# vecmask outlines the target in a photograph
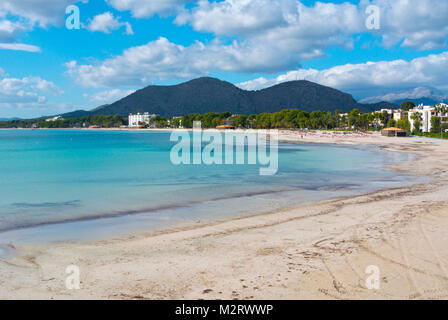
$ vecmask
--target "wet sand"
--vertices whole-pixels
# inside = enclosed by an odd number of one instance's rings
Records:
[[[16,252],[14,256],[0,261],[0,299],[7,299],[296,299],[446,299],[448,295],[448,182],[448,141],[414,138],[386,138],[379,135],[345,135],[338,133],[307,133],[280,131],[280,140],[297,143],[325,143],[355,145],[373,144],[392,151],[416,153],[418,160],[396,165],[391,169],[411,174],[431,177],[430,183],[311,203],[265,214],[203,225],[199,224],[126,238],[82,243],[60,243],[14,246],[4,249]],[[81,274],[81,290],[66,290],[66,267],[73,264],[79,266]],[[366,285],[366,267],[376,265],[380,271],[380,290],[368,289]]]

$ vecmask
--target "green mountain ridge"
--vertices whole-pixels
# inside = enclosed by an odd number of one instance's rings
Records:
[[[244,90],[228,82],[213,78],[203,77],[176,85],[168,86],[160,86],[154,85],[148,86],[116,102],[87,111],[79,110],[61,115],[66,118],[87,115],[118,115],[126,116],[130,113],[145,112],[169,117],[182,116],[193,113],[224,112],[229,111],[235,114],[256,114],[266,112],[276,112],[286,109],[298,109],[310,112],[317,110],[326,111],[340,110],[344,113],[356,108],[363,112],[371,112],[381,108],[396,108],[395,104],[384,102],[372,104],[360,104],[351,95],[335,89],[304,80],[286,82],[265,89],[254,91]]]

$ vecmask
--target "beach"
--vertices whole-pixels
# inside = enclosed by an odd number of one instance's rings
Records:
[[[395,171],[430,178],[429,182],[420,184],[304,204],[294,207],[248,217],[231,218],[225,221],[191,224],[156,232],[149,232],[127,237],[96,241],[12,245],[9,249],[16,252],[10,259],[0,259],[0,299],[275,299],[448,299],[448,234],[448,212],[446,208],[448,201],[448,141],[417,138],[389,138],[374,134],[347,134],[328,132],[306,133],[291,131],[280,131],[279,140],[290,143],[352,145],[375,145],[389,151],[414,153],[417,160],[396,164],[390,168]],[[67,277],[66,268],[71,265],[80,266],[80,290],[67,290],[65,283]],[[366,283],[368,276],[365,269],[370,266],[377,266],[380,271],[380,289],[369,289]]]

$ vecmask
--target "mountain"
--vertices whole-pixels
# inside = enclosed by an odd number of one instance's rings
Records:
[[[444,94],[436,89],[431,87],[417,87],[412,89],[389,93],[384,95],[371,97],[362,100],[360,101],[365,103],[381,101],[387,101],[391,103],[400,104],[404,101],[409,100],[414,102],[414,104],[418,105],[422,103],[426,105],[434,105],[439,103],[448,101],[448,95]]]
[[[66,119],[75,118],[80,118],[84,116],[89,115],[93,112],[92,111],[78,110],[70,112],[66,113],[65,113],[61,115],[60,116]]]
[[[222,112],[229,111],[235,114],[255,114],[265,112],[276,112],[285,109],[292,109],[297,108],[309,112],[317,110],[328,111],[340,110],[346,113],[357,107],[362,112],[370,112],[376,109],[378,104],[359,104],[351,95],[335,89],[304,80],[287,82],[283,83],[258,91],[249,91],[241,89],[230,83],[213,78],[206,77],[171,86],[148,86],[112,104],[96,108],[86,113],[93,115],[113,115],[118,114],[126,116],[130,113],[147,112],[167,116],[181,116],[193,113]],[[397,107],[384,101],[383,105],[391,107]],[[76,113],[81,114],[86,111],[76,111]],[[64,114],[63,117],[68,118],[70,114]]]

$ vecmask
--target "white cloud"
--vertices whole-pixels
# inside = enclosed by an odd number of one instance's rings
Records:
[[[27,81],[31,89],[36,90],[43,92],[50,93],[57,95],[61,95],[65,92],[58,87],[57,87],[53,82],[42,79],[39,77],[29,77],[24,79],[28,80]]]
[[[364,21],[365,17],[356,5],[348,3],[337,4],[317,2],[314,6],[309,7],[296,0],[228,0],[219,2],[200,1],[198,6],[189,11],[185,10],[174,20],[178,24],[190,23],[196,31],[211,32],[219,36],[234,36],[239,39],[237,43],[231,46],[225,46],[216,50],[233,51],[230,58],[234,65],[224,70],[248,72],[276,72],[298,66],[300,61],[311,59],[323,56],[326,49],[333,46],[338,46],[349,49],[353,47],[353,35],[365,30]]]
[[[180,77],[185,78],[192,77],[201,74],[210,67],[211,62],[205,57],[198,59],[201,51],[203,47],[198,44],[188,48],[171,43],[165,38],[161,38],[145,45],[131,48],[124,51],[122,55],[106,60],[99,64],[95,65],[79,65],[74,61],[67,63],[68,73],[74,77],[78,83],[85,86],[98,87],[109,87],[142,85],[146,84],[152,80],[160,78],[165,79]]]
[[[196,31],[211,32],[219,36],[223,35],[241,37],[250,42],[261,42],[268,46],[276,46],[280,44],[290,43],[292,49],[299,45],[299,51],[306,50],[310,53],[313,49],[320,51],[330,46],[343,45],[345,41],[351,46],[352,36],[361,33],[372,33],[382,37],[384,46],[393,46],[397,44],[419,50],[425,50],[446,47],[446,42],[448,35],[448,26],[446,17],[448,16],[448,1],[444,0],[361,0],[358,5],[347,3],[329,3],[317,2],[312,6],[305,6],[301,1],[293,0],[227,0],[216,2],[201,0],[198,5],[188,10],[184,9],[174,21],[179,24],[191,24]],[[380,30],[371,31],[366,29],[365,22],[367,15],[364,10],[371,4],[377,5],[381,9]]]
[[[412,87],[425,86],[432,86],[441,90],[448,90],[448,77],[446,77],[446,70],[448,70],[448,51],[440,54],[434,54],[408,61],[402,60],[371,62],[359,64],[349,64],[337,66],[325,70],[307,69],[302,69],[288,72],[275,78],[268,79],[263,77],[254,80],[241,83],[238,86],[247,90],[255,90],[260,89],[288,81],[299,80],[306,80],[318,83],[324,85],[362,95],[375,90],[387,91]]]
[[[40,52],[41,50],[39,47],[32,45],[17,43],[0,43],[0,49],[9,50],[19,51],[34,52]]]
[[[49,25],[61,25],[65,19],[65,8],[69,5],[79,2],[88,2],[88,0],[16,0],[2,0],[0,3],[0,11],[1,11],[26,19],[28,23],[32,25],[37,24],[41,27],[46,27]]]
[[[378,5],[381,9],[381,27],[379,34],[383,36],[383,41],[386,46],[392,46],[402,42],[402,46],[420,50],[427,50],[446,47],[448,34],[448,25],[447,21],[448,11],[448,1],[444,0],[372,0],[373,5]]]
[[[183,10],[176,18],[175,23],[180,24],[191,23],[195,30],[208,32],[212,32],[219,35],[231,35],[251,33],[258,33],[270,28],[276,28],[287,25],[298,17],[297,1],[293,0],[259,0],[255,1],[251,0],[231,0],[220,2],[210,2],[206,0],[201,0],[191,11]]]
[[[179,79],[206,75],[213,70],[240,72],[273,72],[298,66],[298,60],[322,55],[323,51],[309,47],[303,47],[298,43],[277,40],[277,46],[270,46],[262,42],[240,42],[235,41],[230,44],[223,44],[218,40],[214,40],[207,44],[197,42],[189,46],[178,45],[163,37],[144,45],[130,48],[124,51],[122,55],[107,59],[100,63],[80,65],[73,61],[66,65],[69,73],[75,78],[78,83],[85,86],[102,87],[129,86],[144,85],[153,80],[174,78]],[[326,41],[316,40],[320,42]]]
[[[27,29],[22,25],[20,23],[14,22],[7,20],[0,20],[0,41],[9,41],[7,42],[14,40],[18,33],[23,31]]]
[[[66,63],[65,62],[65,66],[69,69],[72,69],[76,67],[77,65],[77,61],[73,60],[71,61],[70,61]]]
[[[127,49],[123,54],[96,64],[87,64],[69,68],[69,72],[82,84],[86,85],[111,87],[143,85],[152,80],[172,78],[185,78],[206,75],[212,71],[251,72],[273,73],[300,67],[300,61],[323,57],[328,48],[338,46],[349,50],[353,48],[356,35],[370,32],[365,25],[365,8],[372,3],[379,5],[382,9],[381,29],[378,34],[383,36],[384,45],[392,45],[402,41],[402,45],[422,49],[442,45],[441,39],[446,39],[448,33],[440,25],[443,15],[448,9],[446,0],[400,0],[396,1],[386,0],[361,1],[358,5],[347,3],[329,3],[317,2],[312,6],[307,6],[296,0],[226,0],[218,2],[211,2],[203,0],[188,10],[184,8],[174,21],[179,24],[190,23],[196,31],[213,33],[219,36],[237,37],[231,42],[217,38],[205,44],[197,42],[187,46],[178,45],[163,38],[144,45]],[[184,1],[161,2],[129,0],[125,1],[110,0],[108,3],[120,10],[131,10],[136,17],[150,16],[166,7],[172,8],[184,5]],[[431,5],[439,11],[430,15],[436,22],[434,27],[432,20],[425,18]],[[415,9],[410,20],[405,15],[415,3]],[[102,28],[105,32],[110,29]]]
[[[89,25],[88,23],[87,29],[93,32],[97,31],[105,33],[110,33],[115,30],[125,27],[126,34],[131,35],[133,34],[132,26],[127,22],[120,22],[119,18],[115,18],[111,12],[105,12],[105,13],[97,15],[92,19],[91,19]]]
[[[89,99],[89,101],[96,103],[99,105],[108,104],[112,103],[121,99],[135,92],[135,90],[129,90],[113,89],[111,90],[103,91],[90,95],[86,95],[85,97]]]
[[[17,104],[25,105],[26,104],[41,104],[47,101],[45,93],[60,94],[64,93],[54,83],[40,78],[41,77],[26,77],[21,79],[15,78],[6,78],[0,79],[0,105],[7,105],[9,106]]]
[[[391,102],[398,101],[406,99],[414,99],[429,98],[440,101],[446,101],[448,98],[448,96],[436,91],[434,88],[428,87],[418,87],[412,89],[389,93],[382,95],[371,97],[366,98],[361,100],[360,102],[365,103],[374,103],[382,101],[387,101]]]
[[[61,96],[64,92],[52,82],[38,77],[28,76],[30,77],[18,78],[8,77],[0,78],[0,112],[3,117],[15,117],[17,116],[27,118],[40,116],[44,114],[53,114],[65,112],[74,109],[74,106],[66,103],[52,101],[55,96]]]
[[[151,17],[156,14],[163,16],[167,15],[174,14],[183,8],[184,5],[189,2],[193,2],[190,0],[105,0],[108,4],[117,10],[124,11],[130,11],[134,17],[141,18],[147,18]]]
[[[89,0],[0,0],[0,49],[27,51],[30,52],[40,52],[39,48],[33,45],[14,43],[20,33],[30,31],[37,25],[42,28],[46,28],[51,25],[61,26],[65,19],[65,8],[69,5],[79,2],[87,3]]]

